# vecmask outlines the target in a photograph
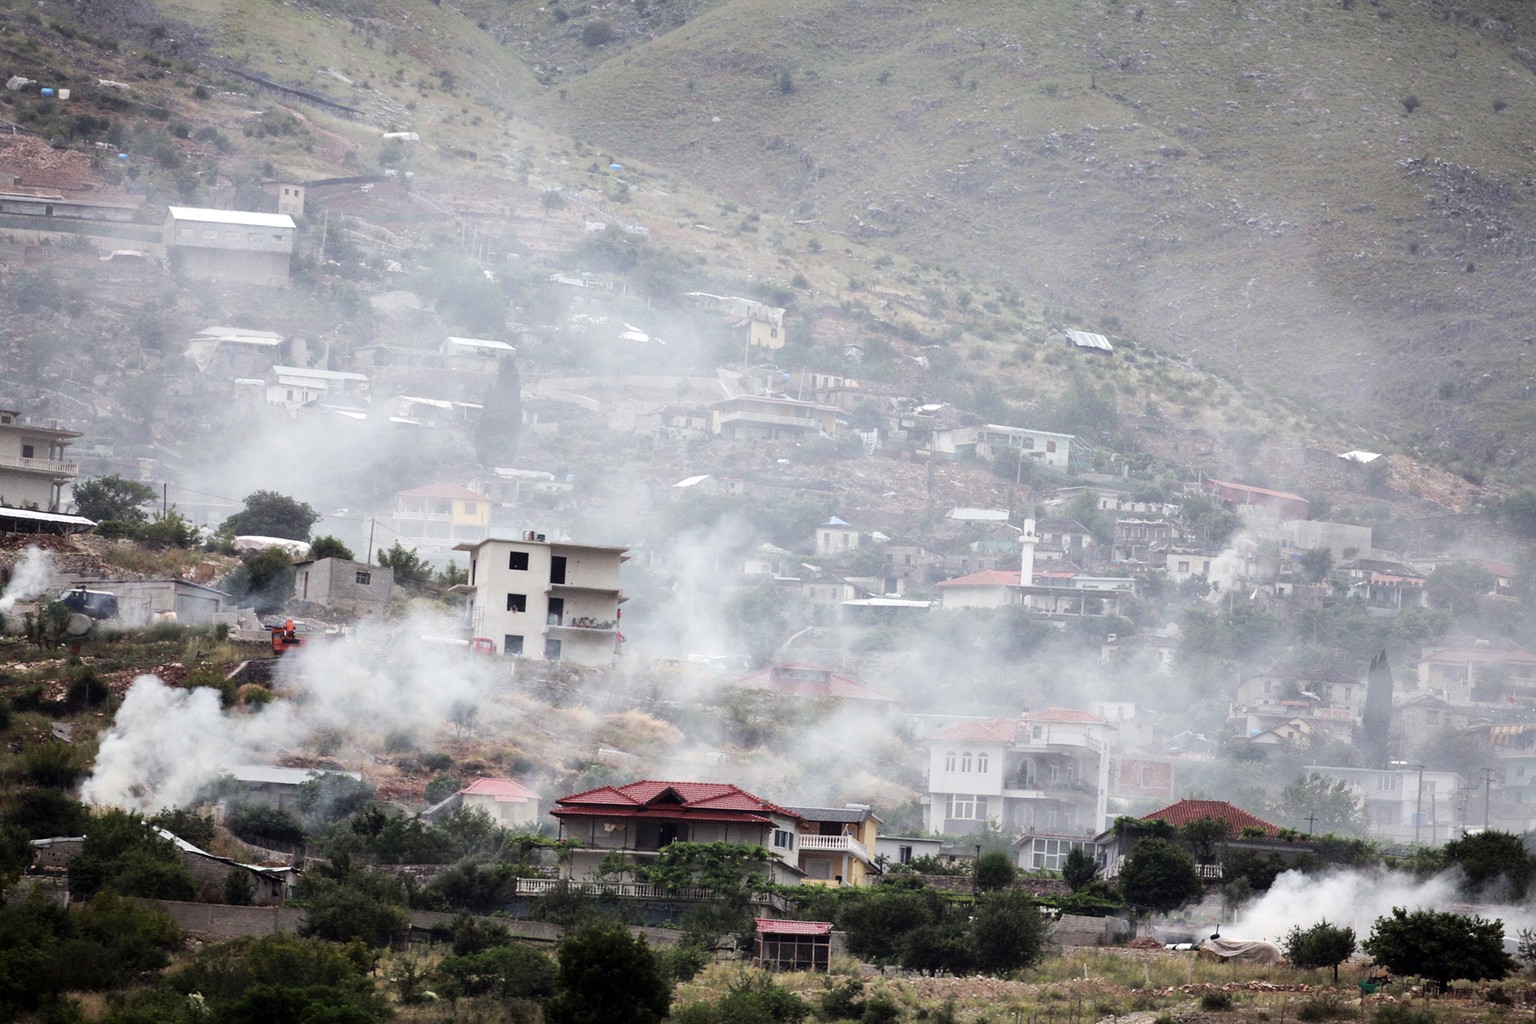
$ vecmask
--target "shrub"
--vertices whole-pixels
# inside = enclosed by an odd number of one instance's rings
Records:
[[[580,37],[583,45],[592,48],[596,48],[611,42],[615,37],[614,29],[607,21],[595,20],[583,26]]]
[[[1432,1011],[1401,1003],[1388,1003],[1380,1006],[1372,1016],[1372,1024],[1437,1024],[1437,1017]]]
[[[1411,114],[1422,104],[1420,100],[1415,94],[1409,94],[1400,99],[1406,113]]]
[[[1201,1009],[1208,1011],[1229,1011],[1233,1005],[1233,999],[1229,993],[1219,990],[1211,990],[1203,993],[1200,999]]]

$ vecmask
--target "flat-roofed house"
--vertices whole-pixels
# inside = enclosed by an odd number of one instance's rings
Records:
[[[17,411],[0,409],[0,505],[16,508],[29,508],[47,512],[59,512],[68,499],[67,492],[79,473],[78,463],[65,459],[65,450],[80,434],[76,432],[24,422]]]
[[[288,284],[297,226],[291,216],[282,214],[170,206],[163,227],[163,241],[169,258],[179,261],[186,274],[194,278],[260,285],[281,286]]]

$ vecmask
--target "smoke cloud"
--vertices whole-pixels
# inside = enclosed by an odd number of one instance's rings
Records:
[[[278,663],[277,699],[257,709],[222,709],[219,692],[211,688],[179,689],[153,676],[141,676],[132,684],[110,730],[102,738],[93,773],[81,792],[86,802],[147,811],[193,803],[201,789],[222,772],[241,764],[270,762],[286,754],[304,753],[325,733],[339,758],[352,761],[390,741],[406,746],[444,734],[475,729],[498,684],[506,685],[505,664],[421,639],[450,633],[453,627],[440,616],[415,615],[399,622],[369,623],[346,637],[320,638]]]
[[[29,547],[14,569],[10,580],[0,595],[0,614],[9,613],[18,602],[30,600],[44,593],[53,577],[53,560],[49,553],[37,547]]]
[[[1320,876],[1291,871],[1281,874],[1267,892],[1246,906],[1224,931],[1235,938],[1280,942],[1293,926],[1305,929],[1325,919],[1332,925],[1351,927],[1362,942],[1368,936],[1376,919],[1401,906],[1409,911],[1451,909],[1502,920],[1507,937],[1532,924],[1536,917],[1530,909],[1514,905],[1465,907],[1459,891],[1460,872],[1446,872],[1425,880],[1404,872],[1381,868],[1344,870]]]

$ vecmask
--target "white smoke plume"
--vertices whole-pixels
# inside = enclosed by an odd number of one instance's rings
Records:
[[[1362,942],[1369,935],[1376,919],[1391,913],[1395,906],[1411,911],[1453,909],[1503,921],[1506,936],[1531,925],[1536,915],[1527,907],[1494,905],[1462,908],[1459,890],[1460,872],[1448,872],[1423,880],[1408,873],[1381,868],[1344,870],[1320,876],[1291,871],[1281,874],[1269,891],[1245,907],[1223,931],[1235,938],[1280,942],[1292,927],[1307,928],[1325,919],[1332,925],[1351,927]]]
[[[0,614],[8,613],[18,602],[32,599],[44,593],[53,577],[52,556],[47,552],[37,547],[29,547],[15,567],[10,580],[0,597]]]
[[[93,774],[83,786],[82,797],[89,803],[149,811],[188,804],[222,772],[241,764],[270,762],[285,753],[302,751],[321,733],[334,733],[336,744],[354,754],[360,749],[373,750],[393,736],[413,743],[449,731],[471,729],[492,698],[496,681],[507,682],[506,664],[421,640],[450,633],[452,626],[432,616],[415,616],[398,622],[368,624],[346,638],[314,639],[308,647],[283,659],[275,685],[279,698],[256,710],[223,710],[216,689],[177,689],[150,675],[137,678],[131,687],[110,730],[102,738]]]

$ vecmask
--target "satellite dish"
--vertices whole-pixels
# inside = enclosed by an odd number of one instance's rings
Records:
[[[65,630],[66,634],[72,636],[82,636],[91,631],[94,621],[87,616],[78,612],[71,615]]]

